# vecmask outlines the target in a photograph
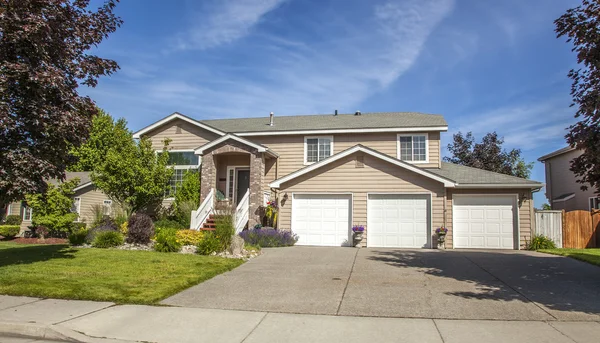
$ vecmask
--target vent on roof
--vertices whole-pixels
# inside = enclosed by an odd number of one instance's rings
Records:
[[[338,110],[336,109],[334,113],[335,116],[339,115],[338,114]]]
[[[270,126],[274,126],[274,112],[270,112],[270,120],[269,124]]]
[[[360,116],[361,114],[360,110],[357,110],[355,113],[356,116]]]
[[[358,155],[356,156],[356,160],[355,167],[358,168],[364,168],[364,155]]]

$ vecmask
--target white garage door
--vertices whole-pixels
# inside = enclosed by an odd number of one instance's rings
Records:
[[[299,195],[297,194],[293,196],[292,215],[292,231],[299,236],[298,245],[337,246],[347,245],[350,240],[350,232],[351,228],[350,223],[351,195],[323,195],[307,194]]]
[[[429,232],[428,207],[430,196],[426,195],[369,195],[368,206],[367,243],[368,247],[389,247],[412,248],[421,248],[430,247],[429,240],[430,235]]]
[[[454,195],[453,218],[453,240],[455,248],[509,249],[514,249],[515,233],[515,204],[516,200],[514,196],[460,196]]]

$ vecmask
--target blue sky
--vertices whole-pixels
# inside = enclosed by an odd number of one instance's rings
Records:
[[[514,0],[492,1],[470,0],[188,0],[135,0],[121,2],[115,10],[126,23],[97,49],[100,56],[117,60],[122,69],[112,76],[103,78],[95,89],[82,89],[114,117],[126,117],[131,129],[136,130],[176,111],[201,119],[265,116],[272,111],[279,115],[343,112],[415,111],[445,115],[450,131],[442,136],[442,146],[450,143],[452,133],[472,131],[478,139],[487,132],[496,131],[506,139],[506,148],[521,148],[527,161],[535,161],[539,156],[564,146],[565,127],[574,121],[570,104],[568,70],[575,66],[575,58],[566,42],[555,37],[553,21],[568,8],[576,6],[578,1],[556,0]],[[531,178],[544,182],[543,165],[537,161]],[[546,201],[542,191],[535,195],[536,207]]]

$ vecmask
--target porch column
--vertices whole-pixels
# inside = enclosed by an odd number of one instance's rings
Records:
[[[265,170],[265,161],[263,153],[257,152],[250,153],[250,177],[249,218],[248,228],[252,228],[255,224],[261,223],[262,215],[261,205],[263,207],[263,185]]]
[[[200,202],[202,203],[209,193],[211,189],[216,187],[216,170],[213,153],[210,153],[202,156],[201,173],[201,179]]]

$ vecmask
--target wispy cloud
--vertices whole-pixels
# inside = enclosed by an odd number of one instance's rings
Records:
[[[188,50],[197,49],[202,50],[233,42],[243,37],[249,33],[252,28],[260,22],[261,18],[281,5],[285,0],[223,0],[210,10],[208,15],[199,15],[195,20],[199,24],[195,24],[177,37],[175,48],[182,50]]]

